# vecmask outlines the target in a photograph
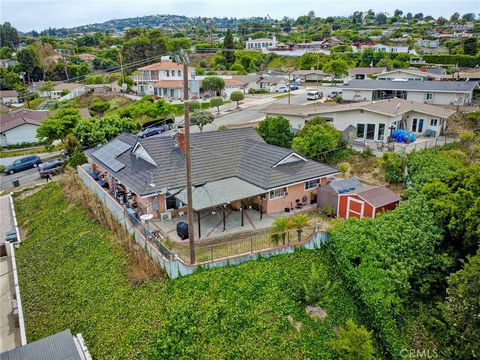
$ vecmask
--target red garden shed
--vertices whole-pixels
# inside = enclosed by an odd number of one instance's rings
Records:
[[[370,186],[363,186],[349,192],[338,194],[337,217],[346,218],[353,217],[360,218],[367,217],[374,218],[380,211],[393,210],[398,205],[400,198],[397,194],[383,186],[374,187]]]

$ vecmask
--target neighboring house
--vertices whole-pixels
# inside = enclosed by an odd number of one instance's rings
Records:
[[[12,111],[5,114],[0,114],[0,146],[6,146],[26,142],[32,143],[41,141],[36,137],[37,129],[42,124],[40,123],[59,110],[49,111],[44,111],[24,109],[19,109],[21,110]],[[91,117],[87,109],[83,107],[80,111],[82,118],[86,118]]]
[[[232,75],[232,80],[237,80],[245,84],[246,84],[246,91],[248,92],[249,89],[253,89],[257,90],[260,89],[260,83],[259,83],[262,77],[259,75],[254,74],[252,75],[248,74],[250,75]]]
[[[376,80],[396,80],[400,79],[407,80],[415,80],[419,81],[426,80],[440,80],[451,79],[452,76],[444,74],[440,74],[429,72],[427,68],[419,70],[417,69],[395,69],[390,71],[386,71],[375,75]]]
[[[274,47],[277,45],[277,41],[275,36],[274,35],[272,39],[268,38],[261,38],[255,39],[249,38],[246,42],[246,49],[249,50],[258,50],[265,51],[270,47]]]
[[[94,58],[95,60],[95,55],[88,53],[83,53],[78,55],[77,56],[82,60],[88,62],[93,62]]]
[[[285,77],[277,76],[265,76],[259,81],[260,87],[260,89],[264,89],[271,92],[275,92],[279,86],[284,85],[286,85],[288,81]]]
[[[40,82],[35,82],[29,87],[28,91],[34,93],[38,93],[40,97],[45,98],[49,98],[53,100],[58,100],[67,93],[72,93],[78,96],[86,92],[86,88],[85,85],[79,83],[59,82],[53,82],[53,90],[49,91],[41,90],[42,86],[45,82],[39,81]]]
[[[343,132],[350,127],[353,131],[353,139],[386,142],[391,131],[398,129],[406,129],[418,135],[438,137],[445,128],[448,118],[456,112],[443,107],[421,103],[416,103],[402,99],[390,99],[379,101],[332,105],[317,104],[311,105],[299,105],[273,104],[262,110],[269,116],[283,116],[289,120],[292,128],[297,129],[301,128],[310,120],[316,117],[321,117],[330,122],[337,129]]]
[[[480,81],[480,69],[468,69],[470,70],[466,70],[458,72],[454,74],[454,78],[457,80],[468,81]]]
[[[371,47],[374,51],[390,53],[408,53],[409,51],[409,47],[407,46],[395,46],[397,45],[392,46],[386,45],[380,43],[373,46]]]
[[[193,87],[198,87],[200,92],[200,97],[207,95],[211,97],[218,96],[225,97],[229,97],[232,92],[236,91],[240,91],[243,93],[247,93],[248,89],[248,84],[244,82],[237,79],[233,79],[233,77],[229,75],[216,75],[224,80],[225,84],[223,91],[215,93],[211,91],[207,91],[203,89],[203,80],[209,76],[196,76],[192,83]]]
[[[136,69],[139,73],[132,76],[138,95],[156,95],[163,98],[179,99],[183,98],[183,65],[170,61],[163,61]],[[192,89],[192,85],[191,81],[194,79],[195,73],[193,68],[189,67],[188,72],[189,87],[192,92],[191,97],[199,97],[199,87]]]
[[[235,79],[224,79],[225,83],[224,94],[225,97],[230,97],[231,93],[235,91],[240,91],[245,94],[248,93],[248,85],[245,83],[239,80]]]
[[[371,76],[373,77],[375,75],[386,71],[386,67],[357,67],[353,68],[349,68],[348,71],[348,75],[350,79],[363,80],[368,79],[370,75]]]
[[[0,359],[5,360],[93,360],[84,342],[82,335],[80,334],[73,336],[70,330],[68,329],[63,331],[32,342],[9,351],[0,354]]]
[[[400,201],[400,197],[394,192],[383,186],[365,186],[356,177],[348,179],[335,180],[326,185],[318,188],[318,199],[317,203],[319,208],[325,208],[325,206],[331,206],[336,214],[338,218],[348,218],[352,217],[359,218],[365,218],[363,217],[373,218],[381,212],[395,209]]]
[[[423,48],[435,48],[439,47],[440,43],[440,40],[438,39],[433,40],[425,39],[418,39],[416,43],[417,46]]]
[[[393,98],[401,98],[416,102],[423,102],[438,105],[468,105],[472,103],[473,90],[479,88],[478,82],[468,81],[428,81],[394,80],[390,81],[384,80],[371,80],[367,81],[357,80],[353,80],[342,86],[342,96],[344,100],[351,101],[364,101],[379,100]]]
[[[1,90],[0,93],[0,102],[6,105],[11,104],[17,104],[19,103],[18,92],[15,90]]]
[[[323,71],[321,70],[315,70],[311,69],[313,70],[297,70],[291,73],[293,79],[298,79],[304,82],[314,82],[318,81],[320,82],[327,81],[331,80],[331,75],[323,73]]]
[[[266,144],[254,128],[244,128],[191,134],[191,149],[193,181],[193,201],[192,206],[195,212],[210,211],[227,207],[238,209],[245,198],[256,204],[262,213],[277,213],[292,209],[298,203],[309,204],[315,201],[316,188],[320,185],[326,185],[329,177],[338,174],[338,170],[327,165],[303,157],[288,149]],[[169,219],[173,216],[182,215],[186,209],[185,143],[183,129],[180,129],[175,138],[170,136],[156,136],[142,139],[130,134],[121,134],[104,146],[86,150],[93,163],[93,167],[107,182],[111,192],[116,195],[119,190],[132,199],[132,206],[136,206],[140,213],[150,213],[156,218]]]

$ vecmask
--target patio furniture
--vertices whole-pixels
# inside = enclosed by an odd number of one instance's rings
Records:
[[[182,221],[182,222],[177,223],[176,229],[177,233],[181,240],[184,240],[188,238],[188,225],[187,223]]]

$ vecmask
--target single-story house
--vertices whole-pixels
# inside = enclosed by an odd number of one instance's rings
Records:
[[[75,337],[69,329],[57,333],[35,341],[26,344],[0,354],[0,359],[5,360],[76,360],[93,360],[86,346],[82,335],[78,333]]]
[[[0,114],[0,146],[6,146],[26,142],[32,143],[40,141],[36,136],[38,128],[45,119],[54,114],[59,110],[45,111],[25,109],[19,109],[21,110],[12,111],[5,114]],[[80,111],[82,118],[86,118],[90,117],[89,110],[83,107]]]
[[[366,217],[373,218],[382,211],[386,211],[393,210],[400,203],[400,197],[394,192],[383,186],[364,186],[356,177],[348,179],[335,180],[326,185],[318,188],[318,193],[317,204],[319,208],[324,208],[331,205],[338,218],[351,218],[349,217],[361,218]]]
[[[374,51],[392,53],[407,53],[409,52],[409,48],[408,46],[404,46],[392,45],[394,46],[385,45],[380,43],[375,45],[372,48]]]
[[[86,87],[82,84],[77,83],[59,82],[53,82],[53,90],[49,91],[41,90],[42,85],[45,82],[38,81],[40,82],[35,82],[30,86],[28,90],[34,93],[38,93],[40,97],[45,98],[56,99],[60,99],[63,95],[67,93],[82,94],[86,92]]]
[[[386,71],[375,75],[376,80],[395,80],[397,79],[423,81],[421,80],[440,80],[451,79],[452,77],[451,75],[441,74],[434,73],[429,71],[426,68],[422,70],[416,69],[395,69],[390,71]]]
[[[19,103],[18,92],[15,90],[1,90],[0,93],[0,102],[6,105],[11,104],[15,104]]]
[[[256,204],[262,213],[276,213],[295,208],[299,204],[310,204],[315,202],[316,188],[321,185],[326,185],[330,177],[339,173],[337,169],[303,157],[289,149],[267,144],[259,135],[254,128],[241,128],[191,134],[191,151],[193,182],[193,209],[197,212],[210,209],[222,209],[227,206],[237,210],[246,198]],[[92,168],[103,176],[113,196],[124,198],[124,202],[141,213],[153,214],[154,218],[164,219],[183,214],[186,209],[185,142],[182,128],[175,136],[156,136],[142,139],[130,134],[121,134],[107,144],[86,151],[93,163]]]
[[[342,85],[342,96],[344,100],[351,101],[364,101],[379,100],[393,98],[401,98],[415,102],[423,102],[438,105],[471,105],[474,89],[479,89],[479,83],[471,81],[441,81],[389,80],[372,80],[366,81],[356,80],[352,80]]]
[[[297,70],[291,73],[293,79],[298,79],[302,81],[303,82],[317,82],[330,81],[331,79],[331,75],[327,74],[326,74],[321,70],[315,70],[311,69],[313,70]]]
[[[368,79],[369,76],[373,76],[377,74],[379,74],[386,71],[386,67],[356,67],[352,68],[348,68],[348,74],[349,78],[353,79],[362,80]]]
[[[225,85],[224,92],[224,96],[228,98],[231,94],[231,93],[235,91],[239,91],[245,94],[248,92],[247,88],[247,84],[239,80],[235,79],[224,79]]]
[[[454,78],[457,80],[466,81],[480,81],[480,69],[470,69],[462,71],[461,71],[454,74]]]
[[[448,108],[422,103],[417,103],[402,99],[397,98],[385,100],[349,103],[345,104],[327,105],[323,104],[303,105],[271,104],[262,110],[269,116],[283,116],[289,120],[292,128],[297,129],[302,127],[310,120],[316,117],[321,117],[330,122],[337,129],[342,132],[350,126],[355,127],[354,138],[360,140],[369,140],[387,142],[390,132],[397,129],[406,129],[418,135],[438,137],[445,128],[448,118],[456,112]]]
[[[261,76],[256,74],[249,74],[245,75],[233,75],[231,76],[233,80],[237,80],[245,84],[246,84],[246,91],[248,92],[249,89],[253,89],[257,90],[260,89],[260,84]]]
[[[259,81],[260,87],[260,89],[264,89],[269,91],[271,92],[275,92],[278,87],[282,85],[286,85],[288,81],[289,80],[284,77],[278,76],[265,76]]]

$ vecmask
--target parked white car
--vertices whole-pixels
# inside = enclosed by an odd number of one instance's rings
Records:
[[[323,93],[320,91],[316,90],[314,91],[308,91],[307,94],[307,100],[317,100],[322,98],[323,97]]]
[[[286,85],[281,85],[277,87],[276,92],[282,92],[284,93],[289,91],[289,87]]]

